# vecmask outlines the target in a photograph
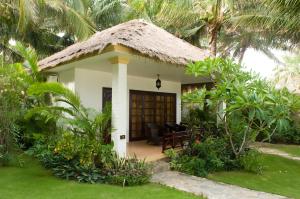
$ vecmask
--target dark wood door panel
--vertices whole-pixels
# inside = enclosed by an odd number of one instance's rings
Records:
[[[135,140],[141,140],[146,139],[147,131],[147,124],[154,123],[163,126],[168,122],[176,122],[176,94],[172,93],[150,92],[146,91],[142,91],[130,90],[129,109],[129,137],[130,141]],[[112,88],[103,88],[102,103],[103,108],[107,102],[111,102],[112,96]]]
[[[176,122],[176,94],[168,93],[164,93],[143,91],[139,91],[131,90],[130,93],[130,121],[129,119],[130,125],[130,140],[139,140],[146,139],[147,131],[148,130],[147,125],[150,123],[154,123],[163,126],[168,122]],[[139,108],[141,115],[135,114],[136,110],[136,104],[140,104],[142,106]]]

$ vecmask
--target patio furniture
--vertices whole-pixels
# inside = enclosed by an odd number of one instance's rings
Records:
[[[163,152],[168,149],[173,148],[182,147],[183,149],[184,143],[187,139],[188,141],[188,131],[187,131],[185,126],[180,125],[176,124],[166,123],[165,127],[166,129],[164,134],[162,138],[162,152]]]
[[[156,145],[160,145],[161,139],[159,135],[160,131],[160,129],[158,125],[153,123],[150,123],[147,125],[149,129],[147,136],[147,143],[151,143]]]

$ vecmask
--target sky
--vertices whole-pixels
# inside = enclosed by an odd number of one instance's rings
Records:
[[[253,49],[248,49],[245,54],[242,64],[246,67],[247,70],[251,70],[258,73],[263,77],[268,79],[272,79],[273,76],[274,78],[274,69],[279,65],[275,61],[270,58],[263,53],[259,51],[257,51]],[[283,57],[288,55],[288,52],[284,51],[276,50],[272,50],[272,51],[280,61],[284,58]]]

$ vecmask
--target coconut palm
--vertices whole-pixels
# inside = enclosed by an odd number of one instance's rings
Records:
[[[13,1],[9,0],[2,0],[0,4],[0,52],[7,55],[6,57],[10,57],[15,54],[10,51],[8,43],[10,39],[19,40],[34,47],[42,57],[61,50],[79,40],[84,40],[97,30],[101,30],[119,23],[123,20],[123,16],[125,4],[122,0],[38,0],[17,0]]]
[[[98,30],[102,30],[110,27],[120,23],[125,19],[125,16],[129,8],[125,1],[123,0],[92,0],[91,3],[91,14],[92,18],[96,25],[96,29]]]
[[[258,31],[267,29],[274,32],[278,38],[280,37],[286,41],[290,46],[299,45],[300,37],[300,11],[299,13],[300,7],[300,0],[264,0],[260,7],[255,10],[244,15],[239,19],[240,23],[245,25],[249,28],[254,29]]]
[[[193,13],[192,6],[192,0],[130,0],[126,3],[128,3],[128,10],[126,14],[126,20],[140,18],[142,18],[163,28],[174,34],[179,37],[182,37],[185,30],[190,28],[191,29],[193,28],[195,23],[197,23],[198,17],[197,15]]]
[[[237,27],[233,32],[229,32],[225,34],[221,34],[219,38],[220,42],[219,50],[222,57],[230,57],[237,59],[240,64],[241,64],[247,49],[251,48],[255,50],[263,53],[275,61],[279,64],[282,64],[280,60],[276,57],[272,51],[272,48],[287,48],[284,41],[277,39],[273,39],[277,37],[272,35],[272,33],[268,31],[261,32],[249,31],[241,27]]]
[[[221,56],[231,56],[238,59],[241,64],[245,53],[249,47],[262,52],[279,63],[281,63],[272,52],[271,48],[278,48],[285,49],[287,48],[286,39],[276,37],[275,33],[267,29],[250,29],[240,22],[239,19],[243,17],[249,13],[254,12],[258,9],[261,9],[262,0],[234,1],[219,0],[214,1],[194,0],[194,13],[199,13],[200,22],[193,30],[188,30],[187,39],[189,41],[199,41],[203,43],[199,46],[209,46],[212,55],[216,56],[217,52]]]
[[[71,44],[78,39],[84,39],[94,32],[94,25],[88,17],[88,8],[87,8],[84,0],[63,1],[61,0],[43,0],[39,1],[29,0],[18,0],[14,1],[4,0],[0,2],[0,53],[4,54],[3,58],[13,58],[16,62],[16,56],[9,46],[9,41],[13,39],[21,41],[34,47],[39,53],[39,55],[44,56],[48,55],[60,50],[66,46]],[[56,34],[63,31],[65,34],[62,38]]]
[[[286,87],[293,91],[300,92],[300,55],[298,51],[298,54],[292,56],[286,57],[285,57],[284,61],[284,65],[282,66],[277,67],[275,71],[275,80],[278,85],[282,87]]]
[[[17,27],[18,32],[24,33],[27,29],[29,25],[29,28],[33,28],[30,25],[33,24],[43,28],[51,28],[57,31],[66,32],[75,35],[79,39],[84,39],[94,32],[94,25],[89,17],[88,12],[89,1],[81,0],[42,0],[38,1],[32,0],[23,0],[9,1],[5,0],[3,4],[6,8],[11,10],[13,14],[17,16],[18,20]]]

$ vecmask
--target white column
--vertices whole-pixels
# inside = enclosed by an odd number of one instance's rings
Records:
[[[128,115],[128,100],[127,95],[128,97],[127,78],[127,69],[128,59],[121,59],[118,57],[111,59],[112,67],[112,125],[113,129],[112,136],[112,140],[114,143],[114,149],[120,157],[125,157],[127,151],[126,136],[128,135],[127,131]]]
[[[225,115],[226,103],[223,101],[221,101],[218,106],[217,108],[218,108],[217,112],[218,111],[217,115],[218,113],[217,118],[217,126],[221,124],[223,122],[222,120]]]

